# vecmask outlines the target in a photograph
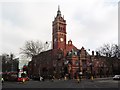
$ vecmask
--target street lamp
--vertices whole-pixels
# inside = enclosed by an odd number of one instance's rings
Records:
[[[51,43],[51,48],[49,49],[52,49],[52,41],[46,41],[44,45],[44,51],[48,50],[48,49]]]
[[[102,78],[103,72],[102,68],[103,70],[103,68],[102,64],[99,65],[100,69],[100,78]]]
[[[61,74],[62,71],[62,64],[60,64],[61,63],[61,60],[63,58],[63,55],[64,55],[63,51],[61,49],[58,49],[57,53],[56,53],[56,63],[57,63],[57,66],[56,69],[57,71],[56,73],[58,78],[61,76],[60,74]],[[60,63],[59,62],[60,62]]]
[[[68,74],[69,78],[70,80],[70,69],[69,71],[70,67],[68,66],[69,64],[69,60],[64,59],[64,77],[66,81],[66,77]]]
[[[44,51],[47,51],[49,48],[50,44],[51,44],[52,47],[52,41],[46,41],[44,44]],[[47,74],[50,74],[49,69],[51,68],[47,68]],[[39,75],[40,73],[40,67],[42,66],[39,66]],[[53,47],[50,48],[51,50],[52,48]],[[47,54],[46,57],[47,59]],[[51,57],[52,59],[52,56]],[[40,63],[41,65],[41,62]],[[47,64],[48,64],[48,63],[47,62]]]
[[[82,74],[80,62],[80,50],[78,50],[77,54],[79,62],[79,70],[78,71],[79,79],[81,82],[81,76]]]
[[[13,54],[10,55],[11,63],[11,72],[15,71],[14,70],[13,59]]]
[[[41,75],[41,70],[40,72],[41,66],[40,68],[41,64],[41,62],[40,60],[38,71],[39,69],[39,78]]]
[[[93,60],[90,55],[90,62],[91,60],[90,64],[91,74],[91,80],[93,80],[93,67],[92,69],[93,65]]]

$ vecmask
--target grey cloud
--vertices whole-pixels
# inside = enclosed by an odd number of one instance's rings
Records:
[[[97,8],[96,4],[98,4],[100,6],[102,5],[104,0],[98,1],[93,0],[89,1],[85,0],[86,1],[79,1],[73,0],[69,2],[68,0],[64,2],[59,0],[59,2],[48,2],[30,3],[4,3],[2,7],[2,19],[10,21],[13,24],[9,27],[11,28],[6,28],[8,27],[4,26],[6,30],[3,35],[4,39],[2,42],[4,43],[2,44],[8,44],[12,47],[14,42],[16,45],[15,47],[14,45],[14,50],[21,46],[19,44],[19,43],[23,44],[24,43],[23,41],[30,39],[39,39],[45,41],[51,41],[52,27],[52,21],[54,20],[54,16],[56,16],[57,9],[57,5],[59,5],[60,3],[62,15],[65,15],[65,18],[67,22],[67,40],[72,39],[74,44],[79,47],[85,45],[86,47],[93,48],[100,45],[100,43],[103,43],[103,39],[106,38],[105,42],[106,41],[111,41],[111,39],[112,37],[115,38],[114,34],[110,39],[108,36],[108,38],[104,37],[103,36],[112,34],[113,28],[116,35],[116,19],[118,18],[114,18],[116,15],[116,11],[114,10],[115,9],[111,10],[112,8],[109,8],[109,6],[106,6],[102,8],[100,7],[99,6],[98,11],[95,8]],[[110,12],[108,11],[106,12],[102,9],[106,9],[106,7],[108,8],[112,11]],[[13,32],[9,32],[8,34],[7,29],[9,29],[12,31],[12,29],[14,29]],[[95,17],[95,15],[97,12],[99,17]],[[104,15],[105,12],[108,16]],[[98,41],[99,39],[99,42],[96,41],[96,37]],[[103,17],[99,15],[99,14],[100,13]],[[9,46],[4,46],[4,48],[7,47]],[[6,40],[9,38],[11,40]],[[100,20],[99,16],[100,17],[102,18]],[[100,12],[98,13],[98,12],[99,10]],[[16,41],[17,39],[17,43]],[[92,40],[92,44],[91,42]]]

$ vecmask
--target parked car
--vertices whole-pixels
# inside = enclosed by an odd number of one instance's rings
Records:
[[[113,80],[120,80],[120,75],[115,75],[113,78]]]

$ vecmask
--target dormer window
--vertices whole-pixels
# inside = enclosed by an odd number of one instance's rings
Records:
[[[70,39],[68,42],[68,45],[72,45],[72,41]]]
[[[70,45],[73,43],[69,42],[69,46]]]

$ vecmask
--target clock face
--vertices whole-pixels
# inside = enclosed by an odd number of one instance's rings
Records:
[[[65,40],[62,38],[60,38],[60,41],[63,42]]]

